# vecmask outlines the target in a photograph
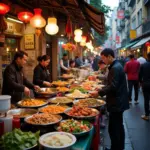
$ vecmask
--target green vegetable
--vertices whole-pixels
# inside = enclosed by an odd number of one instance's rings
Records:
[[[71,93],[75,92],[73,91],[76,90],[76,89],[83,93],[87,93],[88,91],[80,87],[74,87],[76,88],[72,88],[70,91]]]
[[[36,132],[37,133],[27,132],[23,132],[19,129],[15,129],[11,132],[9,132],[3,135],[0,140],[0,147],[4,150],[26,150],[24,149],[29,148],[37,144],[39,137],[40,131]]]

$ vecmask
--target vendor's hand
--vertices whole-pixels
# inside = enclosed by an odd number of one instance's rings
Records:
[[[24,89],[24,93],[26,96],[30,96],[30,89],[26,87]]]
[[[90,97],[92,97],[97,98],[99,95],[98,91],[93,91],[91,92],[90,93]]]
[[[43,84],[48,87],[52,86],[51,85],[51,83],[46,81],[44,81]]]
[[[34,87],[35,91],[40,91],[40,87],[36,85]]]

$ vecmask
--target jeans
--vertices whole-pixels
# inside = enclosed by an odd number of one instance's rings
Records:
[[[150,89],[149,87],[145,88],[147,87],[143,87],[144,103],[145,115],[145,116],[149,116],[150,111],[149,110],[149,105],[150,97],[150,93],[149,89]]]
[[[129,93],[128,98],[129,96],[129,101],[132,101],[132,91],[134,85],[134,93],[135,95],[134,100],[137,101],[138,101],[138,93],[139,85],[139,81],[137,80],[128,80],[128,85]]]
[[[111,112],[109,115],[109,126],[108,128],[111,141],[111,150],[122,150],[124,149],[125,141],[125,134],[123,122],[123,112]]]

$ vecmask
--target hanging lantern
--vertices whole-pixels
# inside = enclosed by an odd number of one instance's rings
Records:
[[[9,13],[10,7],[9,6],[3,3],[0,3],[0,15],[5,15],[8,11]]]
[[[57,34],[59,30],[59,27],[57,25],[57,19],[53,17],[51,18],[50,16],[48,19],[48,23],[45,28],[45,30],[48,34],[53,35]]]
[[[72,35],[72,23],[70,19],[71,18],[68,18],[65,30],[68,37],[70,40],[70,38]]]
[[[22,12],[18,13],[18,19],[24,22],[24,23],[28,23],[33,16],[34,15],[30,12],[26,11],[27,12]]]
[[[82,30],[80,29],[76,29],[74,32],[75,36],[82,36]]]
[[[82,39],[80,43],[80,46],[85,46],[86,44],[86,36],[82,36]]]
[[[36,28],[35,33],[37,36],[40,36],[41,32],[41,29]]]
[[[146,42],[145,44],[147,47],[150,46],[150,42]]]
[[[75,42],[81,42],[82,38],[82,36],[75,36],[74,38]]]
[[[0,28],[0,33],[3,33],[6,29],[7,31],[7,24],[4,19],[4,15],[8,12],[9,12],[10,8],[9,6],[3,3],[0,3],[0,25],[1,23]]]
[[[45,26],[46,25],[46,21],[45,20],[41,15],[42,10],[40,8],[36,8],[35,10],[34,8],[34,13],[35,13],[33,17],[31,18],[30,22],[31,26],[33,26],[35,28],[41,28]]]

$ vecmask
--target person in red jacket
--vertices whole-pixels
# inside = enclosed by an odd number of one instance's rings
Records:
[[[134,98],[135,102],[135,104],[138,104],[138,95],[139,81],[139,77],[140,63],[136,60],[135,59],[133,54],[132,54],[129,56],[130,60],[130,61],[126,63],[125,68],[124,66],[124,71],[125,71],[127,75],[128,82],[129,96],[128,94],[129,98],[129,101],[131,104],[132,100],[132,90],[134,85],[135,100]]]

